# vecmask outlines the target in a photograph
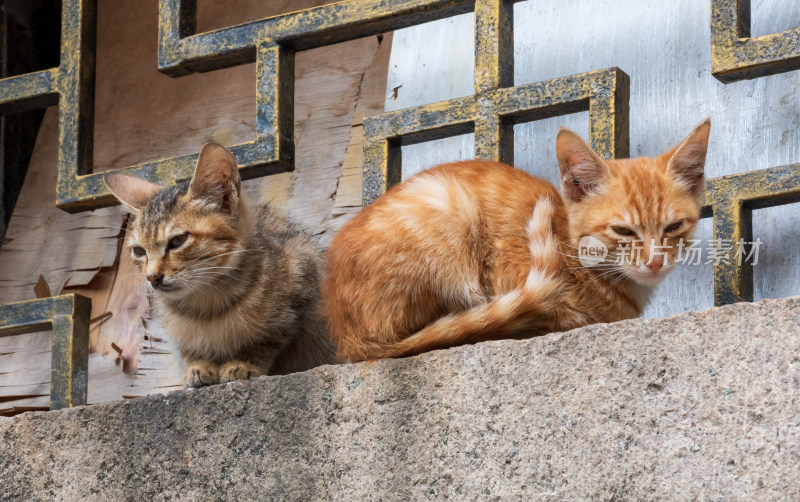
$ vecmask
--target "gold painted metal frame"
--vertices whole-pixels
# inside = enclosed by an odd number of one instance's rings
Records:
[[[726,240],[732,243],[738,243],[742,238],[745,243],[753,242],[752,223],[752,210],[800,202],[800,163],[713,178],[707,181],[703,211],[703,217],[713,217],[713,234],[715,240]],[[716,306],[745,301],[753,301],[753,264],[746,260],[739,266],[735,257],[735,249],[730,249],[727,262],[723,261],[714,265],[714,301]]]
[[[473,0],[351,0],[286,14],[206,33],[196,34],[196,0],[161,0],[159,4],[159,70],[172,76],[218,69],[253,62],[257,63],[257,116],[255,141],[229,147],[239,163],[242,178],[247,179],[293,170],[294,161],[293,126],[294,55],[298,51],[364,37],[470,11],[473,7]],[[117,204],[102,180],[102,173],[92,173],[92,155],[96,20],[96,0],[62,0],[62,53],[59,67],[0,80],[0,113],[30,110],[59,104],[59,144],[57,206],[69,212],[78,212]],[[190,178],[197,154],[145,163],[115,170],[167,185]]]
[[[606,158],[627,157],[629,149],[628,123],[629,77],[617,67],[515,87],[491,89],[483,88],[477,95],[382,114],[364,119],[364,169],[363,206],[370,204],[401,178],[401,146],[472,132],[475,137],[475,157],[513,164],[513,126],[518,123],[588,110],[590,117],[590,140],[594,149]]]
[[[722,82],[728,83],[746,79],[751,79],[800,69],[800,27],[774,34],[751,38],[751,0],[711,0],[711,32],[712,74]]]
[[[82,296],[72,294],[11,304],[0,307],[0,337],[53,329],[50,408],[54,410],[86,404],[87,400],[89,332],[91,300]]]
[[[59,67],[7,78],[0,80],[0,114],[28,111],[55,105],[59,106],[59,137],[57,205],[71,213],[95,207],[92,202],[106,187],[98,188],[102,182],[99,175],[91,175],[93,138],[96,0],[62,0],[61,56]]]
[[[348,0],[200,34],[196,33],[196,0],[159,0],[159,69],[172,77],[257,62],[256,140],[231,146],[244,180],[294,169],[293,122],[294,52],[377,34],[468,12],[475,11],[475,95],[365,118],[365,154],[364,205],[374,200],[400,178],[400,145],[474,131],[476,157],[513,163],[513,124],[588,109],[590,113],[592,147],[607,157],[628,155],[628,76],[616,68],[513,87],[513,0]],[[96,14],[96,0],[62,0],[62,53],[59,67],[0,80],[0,114],[59,104],[59,144],[57,206],[69,212],[77,212],[115,204],[99,173],[92,173],[92,155]],[[712,0],[712,45],[714,74],[723,81],[757,77],[800,67],[800,29],[765,37],[749,38],[749,0]],[[749,210],[798,201],[798,166],[793,165],[708,180],[704,215],[714,217],[715,239],[731,239],[750,236]],[[722,264],[715,268],[715,304],[752,299],[752,269]],[[118,169],[168,186],[190,177],[197,155],[188,155]]]
[[[401,180],[401,146],[472,132],[475,139],[475,158],[513,163],[514,144],[513,126],[518,123],[589,110],[591,144],[604,157],[627,157],[629,150],[629,78],[623,71],[614,68],[513,87],[514,62],[513,45],[513,0],[475,0],[474,5],[475,30],[474,95],[364,118],[364,176],[362,202],[365,207],[380,196],[392,185]]]
[[[800,69],[800,27],[774,34],[758,37],[750,37],[751,21],[751,0],[711,0],[711,32],[712,74],[724,83],[757,78]],[[751,242],[753,238],[752,229],[752,210],[800,202],[800,163],[726,176],[708,180],[705,199],[704,215],[714,218],[714,239]],[[715,265],[715,305],[753,300],[753,272],[751,263],[736,264],[731,249],[730,264],[722,263]]]

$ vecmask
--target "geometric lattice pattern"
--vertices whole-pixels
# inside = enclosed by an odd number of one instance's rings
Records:
[[[50,409],[58,409],[86,404],[87,396],[89,332],[91,302],[87,297],[72,294],[17,303],[0,307],[0,337],[22,334],[51,329],[53,334],[52,352]]]
[[[400,179],[401,145],[472,132],[475,136],[475,157],[513,163],[513,124],[584,110],[589,110],[591,145],[605,157],[627,156],[629,148],[628,129],[629,78],[623,71],[614,68],[513,87],[513,0],[347,0],[200,34],[196,33],[196,0],[159,0],[159,70],[174,77],[257,62],[256,140],[231,146],[244,180],[294,169],[293,121],[294,61],[295,52],[377,34],[467,12],[475,11],[475,93],[471,96],[365,118],[365,168],[363,202],[366,206]],[[0,113],[59,105],[59,142],[57,206],[69,212],[78,212],[116,203],[103,183],[101,173],[92,173],[94,57],[96,0],[62,0],[62,53],[59,67],[0,80]],[[800,29],[749,39],[749,0],[712,0],[712,55],[714,76],[727,82],[800,68]],[[800,201],[800,165],[796,164],[708,180],[704,215],[713,217],[715,239],[751,241],[751,209]],[[752,300],[752,268],[732,261],[715,267],[715,304]],[[169,186],[190,176],[197,156],[188,155],[118,169]]]

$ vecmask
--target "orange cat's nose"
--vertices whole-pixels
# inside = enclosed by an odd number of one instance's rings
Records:
[[[159,273],[157,274],[151,274],[146,276],[148,282],[154,286],[159,286],[161,283],[163,279],[164,275]]]
[[[655,257],[651,259],[647,266],[654,274],[658,272],[658,271],[663,265],[663,257],[659,256],[660,257]]]

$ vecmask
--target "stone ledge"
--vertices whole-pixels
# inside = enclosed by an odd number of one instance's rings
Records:
[[[161,500],[165,499],[314,500],[470,500],[653,499],[740,498],[748,500],[800,499],[800,297],[724,307],[657,320],[634,320],[595,326],[529,340],[493,342],[425,354],[414,358],[318,368],[309,372],[48,413],[31,413],[0,421],[0,500]]]

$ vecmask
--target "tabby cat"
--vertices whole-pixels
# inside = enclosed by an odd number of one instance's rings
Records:
[[[576,133],[562,128],[557,135],[556,147],[563,199],[552,185],[508,165],[484,161],[470,161],[441,165],[423,172],[394,187],[343,227],[327,250],[328,274],[322,290],[328,322],[341,361],[407,356],[434,349],[493,339],[528,337],[601,322],[610,322],[639,316],[656,286],[674,266],[679,241],[693,235],[700,213],[710,121],[706,120],[675,148],[655,158],[603,160]],[[582,266],[578,254],[582,238],[595,238],[609,250],[605,261],[594,266]]]
[[[320,282],[324,271],[323,256],[315,241],[266,204],[252,208],[243,195],[236,162],[228,150],[216,143],[208,143],[202,148],[192,180],[165,189],[141,179],[120,174],[109,174],[103,177],[110,190],[133,214],[126,241],[132,257],[147,280],[157,314],[186,364],[185,383],[191,388],[268,374],[285,374],[336,361],[321,311]]]

